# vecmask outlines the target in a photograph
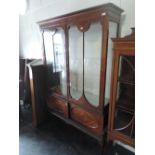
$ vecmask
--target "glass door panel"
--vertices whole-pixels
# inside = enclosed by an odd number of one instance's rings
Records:
[[[45,53],[46,61],[47,65],[52,64],[54,62],[53,49],[52,37],[53,33],[54,32],[50,31],[46,30],[48,31],[44,31],[43,35],[44,37],[44,43]]]
[[[83,33],[79,31],[77,27],[75,26],[71,26],[69,30],[69,63],[70,81],[70,92],[71,96],[75,99],[79,99],[82,95],[83,91]]]
[[[101,61],[102,43],[102,25],[99,23],[95,23],[91,24],[88,30],[84,34],[84,92],[85,96],[91,105],[98,106],[99,104],[99,99],[100,81],[100,77]]]
[[[116,102],[114,124],[114,129],[130,137],[133,135],[134,129],[133,131],[134,125],[134,120],[135,114],[134,116],[135,106],[135,85],[134,81],[135,77],[135,61],[133,56],[120,56],[119,63],[119,70],[117,86],[116,98]]]
[[[50,84],[49,84],[52,88],[52,90],[58,93],[65,95],[67,95],[67,86],[66,69],[66,62],[65,47],[65,43],[64,32],[62,28],[58,28],[60,29],[56,29],[49,31],[45,31],[44,34],[44,39],[45,51],[46,61],[48,68],[48,74],[49,80],[48,80]]]

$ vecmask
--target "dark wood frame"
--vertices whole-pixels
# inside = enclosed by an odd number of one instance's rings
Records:
[[[135,56],[135,36],[134,29],[132,29],[132,34],[123,38],[119,38],[113,39],[113,66],[111,80],[111,94],[110,98],[109,115],[108,132],[108,140],[110,141],[114,140],[118,140],[126,144],[130,145],[134,147],[135,144],[134,139],[119,132],[114,129],[114,118],[116,103],[117,84],[118,73],[119,67],[119,59],[121,55],[128,56]],[[135,117],[133,114],[133,118],[132,123],[136,122],[135,121]]]
[[[42,21],[38,22],[43,37],[43,35],[45,30],[49,30],[57,28],[61,28],[64,30],[65,38],[65,49],[66,57],[67,79],[67,97],[55,92],[51,92],[48,90],[48,94],[45,94],[47,91],[43,94],[47,96],[44,102],[47,102],[47,108],[48,112],[53,114],[86,133],[94,138],[98,140],[103,149],[103,143],[105,139],[104,137],[105,131],[105,123],[107,119],[107,107],[104,107],[105,82],[106,78],[107,53],[108,44],[109,26],[109,21],[113,21],[113,22],[117,23],[117,30],[119,30],[120,17],[123,10],[112,4],[108,3],[109,4],[102,5],[95,7],[75,12],[65,15]],[[84,32],[88,30],[89,26],[92,22],[100,22],[102,26],[102,54],[101,59],[100,82],[100,88],[99,105],[100,106],[96,107],[90,104],[83,93],[82,97],[78,100],[73,99],[70,94],[69,81],[70,83],[69,62],[69,36],[68,31],[71,25],[76,25],[81,32]],[[47,69],[44,40],[43,38],[43,61],[45,70]],[[37,126],[37,116],[38,115],[34,114],[34,126]],[[33,101],[32,108],[35,109],[35,100],[33,96],[32,97]],[[31,81],[32,91],[34,95],[34,87],[32,79]],[[37,113],[34,109],[33,113]],[[31,68],[30,70],[31,74],[32,72]],[[39,72],[38,76],[41,73]],[[119,34],[119,32],[116,33]]]

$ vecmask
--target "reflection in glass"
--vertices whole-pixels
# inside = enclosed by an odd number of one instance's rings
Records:
[[[70,92],[71,96],[75,99],[79,99],[82,95],[83,87],[83,36],[82,32],[79,31],[76,26],[71,26],[69,30],[69,63],[70,81]]]
[[[135,60],[133,56],[121,56],[119,60],[120,60],[119,65],[119,71],[117,87],[116,100],[115,120],[114,123],[114,129],[126,135],[131,137],[133,135],[134,129],[133,131],[134,125],[134,120],[135,102],[135,85],[134,81],[135,77]]]
[[[95,24],[91,24],[89,30],[84,33],[84,92],[85,96],[91,105],[98,106],[99,104],[99,99],[100,81],[100,75],[101,61],[101,57],[102,47],[101,49],[102,43],[102,27],[100,23],[93,23]]]
[[[65,47],[64,42],[65,44],[64,37],[64,31],[61,29],[56,29],[52,31],[45,31],[44,34],[44,39],[45,51],[46,61],[48,68],[48,76],[46,76],[50,79],[47,79],[49,84],[52,88],[52,90],[53,90],[64,95],[67,95],[67,88],[66,71],[66,62],[65,51]]]
[[[52,35],[53,33],[50,31],[44,31],[43,35],[44,37],[45,52],[46,62],[48,64],[52,64],[50,63],[54,62],[53,50]]]

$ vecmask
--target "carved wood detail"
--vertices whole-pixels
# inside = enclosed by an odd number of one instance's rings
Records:
[[[82,32],[86,32],[89,28],[90,27],[90,23],[85,22],[81,22],[77,24],[77,26],[80,32],[81,31]]]

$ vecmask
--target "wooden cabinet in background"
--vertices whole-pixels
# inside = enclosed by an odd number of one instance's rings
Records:
[[[135,132],[135,36],[134,29],[132,29],[132,34],[123,38],[119,38],[113,39],[113,67],[111,81],[111,94],[110,98],[109,115],[108,136],[108,140],[118,140],[124,143],[129,145],[134,146]]]
[[[43,60],[37,59],[39,60],[35,60],[27,64],[28,69],[29,73],[30,90],[31,94],[32,108],[33,126],[36,127],[45,120],[47,119],[46,99],[46,71],[45,66],[42,61]]]

